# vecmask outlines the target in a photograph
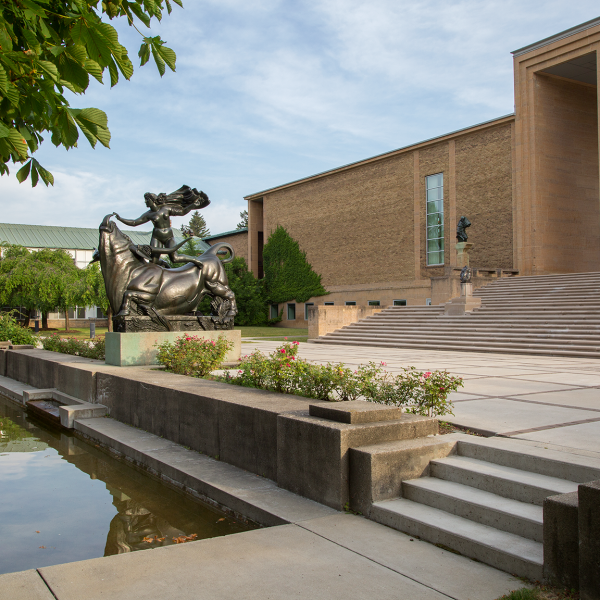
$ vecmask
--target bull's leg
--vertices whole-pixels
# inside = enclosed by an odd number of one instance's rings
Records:
[[[231,305],[226,317],[234,318],[237,313],[237,307],[236,302],[235,295],[232,290],[228,287],[218,282],[210,282],[206,281],[205,285],[211,294],[218,296],[230,301]]]
[[[119,313],[115,316],[120,317],[130,316],[131,304],[132,301],[137,304],[152,305],[156,298],[156,294],[147,293],[138,291],[128,291],[124,293],[124,298]]]

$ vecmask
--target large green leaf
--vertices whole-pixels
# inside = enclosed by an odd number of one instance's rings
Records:
[[[79,113],[79,118],[84,119],[102,128],[107,128],[108,119],[105,112],[99,109],[95,108],[84,108]]]
[[[0,65],[0,92],[2,92],[6,94],[8,87],[8,79],[6,71],[2,65]]]
[[[10,129],[4,123],[0,123],[0,138],[7,138],[9,134]]]
[[[88,73],[94,77],[98,81],[103,84],[103,71],[99,64],[95,61],[89,58],[85,60],[84,67]]]
[[[16,176],[19,182],[21,183],[26,180],[29,175],[31,167],[32,161],[33,160],[29,160],[17,173]]]
[[[25,140],[18,130],[11,128],[7,137],[11,146],[13,147],[15,152],[17,153],[21,160],[26,160],[28,152],[28,148]]]
[[[79,63],[72,59],[70,55],[63,53],[57,58],[58,70],[62,79],[70,83],[74,87],[76,92],[82,92],[86,90],[89,85],[89,76],[87,72]]]

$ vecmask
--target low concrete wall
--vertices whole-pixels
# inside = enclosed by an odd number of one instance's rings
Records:
[[[579,573],[580,595],[581,600],[600,600],[600,480],[579,485],[578,491],[579,501]]]
[[[600,480],[578,485],[578,491],[546,498],[543,505],[544,517],[543,543],[544,547],[544,578],[552,583],[572,589],[579,588],[581,600],[600,600]]]
[[[308,312],[309,317],[308,322],[308,339],[313,339],[331,332],[358,321],[381,311],[382,307],[339,306],[322,306],[309,307]]]
[[[570,589],[575,589],[579,587],[579,546],[578,523],[578,492],[551,496],[545,499],[543,507],[544,573],[544,578],[551,583]]]
[[[297,396],[281,394],[177,375],[146,367],[115,367],[97,361],[41,350],[5,350],[6,376],[41,389],[53,388],[82,400],[106,406],[113,418],[277,482],[279,486],[340,510],[349,500],[349,449],[365,445],[437,433],[437,420],[398,413],[390,420],[390,407],[363,403],[341,403],[319,402]],[[317,416],[308,409],[325,405],[328,410]],[[356,413],[369,412],[367,422]]]

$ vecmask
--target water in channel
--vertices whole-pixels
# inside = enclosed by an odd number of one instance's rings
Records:
[[[63,563],[158,547],[245,531],[250,528],[203,503],[184,496],[106,454],[97,448],[69,434],[49,428],[34,419],[6,398],[0,397],[0,574]]]

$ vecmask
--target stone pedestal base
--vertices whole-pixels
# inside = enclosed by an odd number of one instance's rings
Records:
[[[453,299],[446,303],[445,308],[445,315],[463,315],[481,306],[481,298],[473,296],[473,283],[461,283],[461,296]]]
[[[467,242],[458,242],[455,247],[457,252],[457,267],[461,268],[465,266],[469,266],[469,251],[473,248],[474,244]]]
[[[233,319],[225,320],[220,317],[189,314],[191,315],[177,315],[164,317],[165,322],[169,325],[171,331],[176,332],[226,330],[233,329],[234,322]],[[164,332],[168,329],[162,324],[152,319],[148,316],[134,315],[130,315],[125,317],[114,316],[113,321],[114,331],[123,333],[138,332]]]
[[[106,347],[106,364],[118,366],[131,366],[154,365],[158,364],[156,344],[168,341],[173,342],[178,338],[185,334],[192,336],[197,336],[204,339],[217,339],[221,335],[235,344],[225,357],[225,362],[237,362],[241,356],[241,332],[237,330],[223,330],[221,331],[196,331],[121,333],[117,332],[107,332],[105,337]]]

